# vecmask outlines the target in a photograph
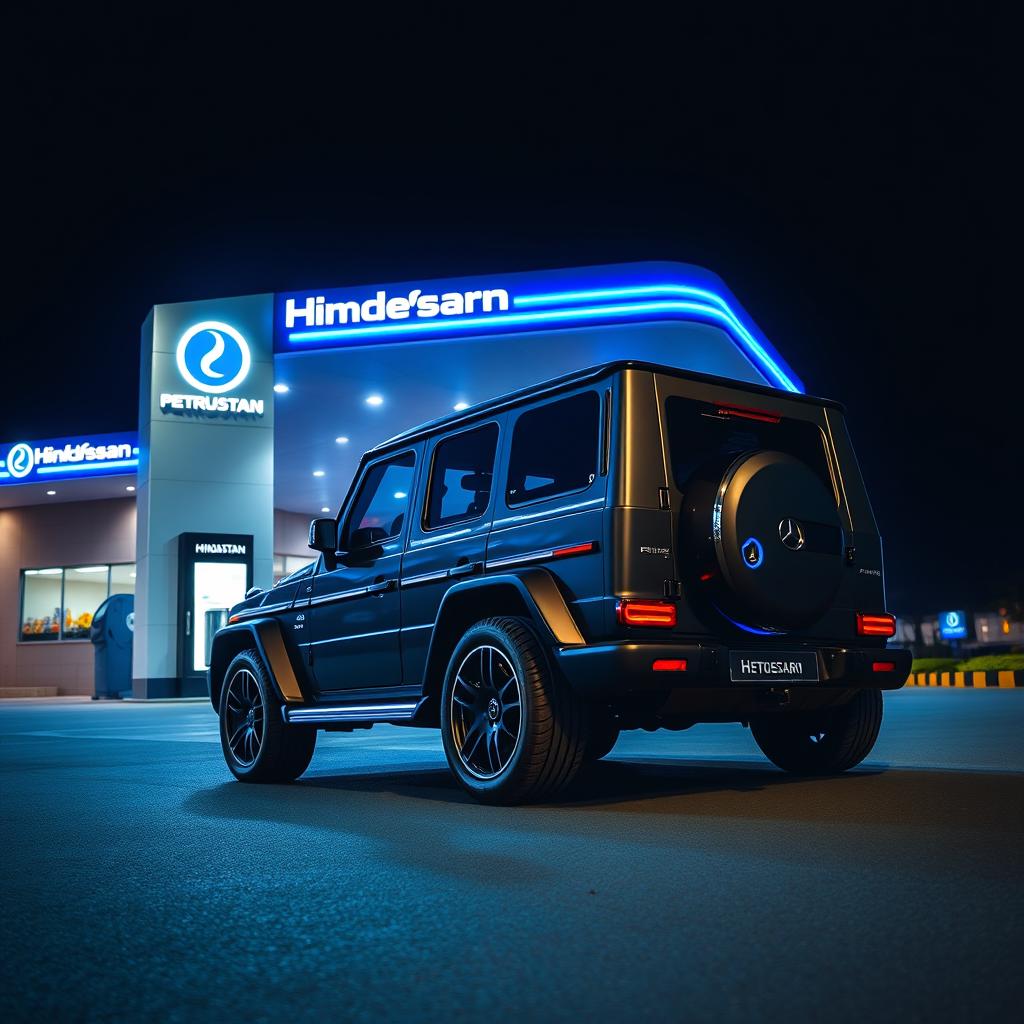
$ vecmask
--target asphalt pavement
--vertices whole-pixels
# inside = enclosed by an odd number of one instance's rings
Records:
[[[214,716],[208,705],[2,701],[0,710],[0,1019],[21,1020],[299,1021],[710,1020],[1018,1020],[1024,992],[1024,691],[921,689],[888,695],[882,735],[869,762],[844,777],[800,781],[771,768],[742,726],[701,726],[683,733],[626,733],[608,759],[589,768],[559,804],[521,808],[483,808],[464,796],[447,774],[437,733],[383,726],[351,735],[321,735],[311,769],[297,785],[260,787],[233,782],[221,759]]]

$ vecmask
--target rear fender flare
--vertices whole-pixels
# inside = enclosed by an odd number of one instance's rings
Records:
[[[424,674],[424,699],[416,718],[438,720],[440,690],[451,654],[462,635],[473,623],[495,615],[515,615],[530,618],[547,646],[568,647],[583,646],[586,641],[553,575],[544,568],[532,568],[513,573],[481,577],[461,582],[448,589],[440,604],[431,637]]]

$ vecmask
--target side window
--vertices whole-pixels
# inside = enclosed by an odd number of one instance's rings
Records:
[[[394,459],[375,464],[365,476],[348,519],[345,531],[343,547],[352,550],[383,542],[400,534],[409,503],[414,479],[415,456],[411,451]]]
[[[498,425],[493,423],[442,440],[435,448],[424,526],[428,530],[448,526],[477,518],[485,513],[490,499],[498,435]]]
[[[589,391],[524,412],[516,422],[511,446],[506,500],[510,506],[583,489],[593,482],[597,472],[600,418],[600,401],[597,392]]]

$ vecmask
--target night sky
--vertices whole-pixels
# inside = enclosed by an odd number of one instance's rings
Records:
[[[720,274],[813,392],[843,401],[885,542],[890,608],[902,612],[993,606],[1024,597],[1024,543],[1015,495],[1021,474],[1021,341],[996,293],[999,224],[1006,204],[992,142],[1001,135],[993,41],[1001,29],[932,3],[874,23],[855,6],[833,15],[759,13],[717,22],[681,7],[672,23],[650,8],[626,6],[605,22],[594,5],[503,8],[484,22],[481,5],[414,15],[389,5],[379,21],[280,20],[260,32],[175,13],[107,23],[65,12],[11,28],[5,67],[8,285],[3,346],[6,371],[0,440],[133,428],[137,420],[138,327],[152,303],[223,295],[646,259],[693,261]]]

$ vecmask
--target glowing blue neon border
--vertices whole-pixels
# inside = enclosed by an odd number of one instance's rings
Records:
[[[462,332],[503,326],[629,319],[650,319],[651,314],[682,315],[683,319],[706,319],[723,326],[748,358],[782,389],[795,393],[802,393],[802,389],[772,358],[721,297],[705,290],[679,285],[646,285],[632,288],[609,289],[514,297],[513,304],[517,306],[550,304],[571,299],[598,302],[605,297],[660,294],[667,293],[706,298],[706,302],[667,300],[605,305],[593,305],[560,310],[537,310],[526,313],[499,314],[461,319],[316,330],[291,331],[286,335],[290,343],[296,344],[403,335]]]
[[[67,464],[48,466],[37,466],[34,471],[36,474],[85,473],[103,470],[126,468],[138,468],[139,458],[77,464]]]

